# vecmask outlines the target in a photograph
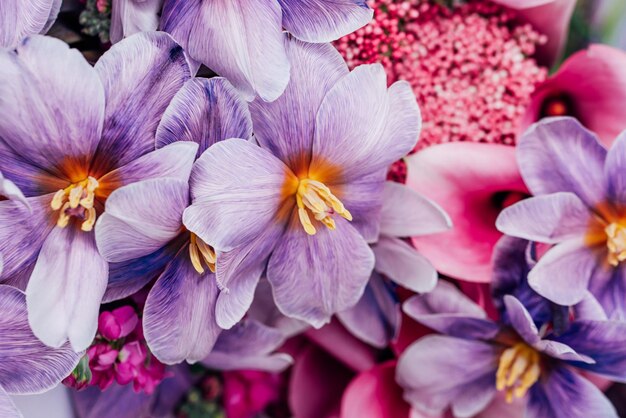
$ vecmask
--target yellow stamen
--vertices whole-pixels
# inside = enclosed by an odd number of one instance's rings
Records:
[[[505,391],[505,398],[508,403],[512,402],[514,398],[522,398],[530,388],[539,378],[541,371],[539,354],[536,350],[524,343],[519,343],[503,351],[496,374],[496,389],[500,391]]]
[[[56,192],[50,204],[51,208],[55,211],[60,211],[56,226],[63,228],[67,226],[72,216],[82,218],[81,230],[88,232],[93,230],[97,215],[94,207],[95,195],[95,191],[98,186],[98,181],[91,176],[80,182],[71,185],[64,189],[61,189]]]
[[[626,226],[613,222],[605,228],[607,239],[606,243],[608,250],[607,261],[613,266],[617,266],[622,261],[626,260]]]
[[[215,250],[194,234],[192,233],[190,237],[189,253],[192,264],[197,272],[201,274],[204,273],[203,263],[213,272],[215,272],[216,256]]]
[[[307,234],[314,235],[317,231],[312,222],[308,212],[313,215],[314,219],[322,223],[327,227],[332,230],[336,229],[336,224],[331,215],[335,213],[350,221],[352,220],[352,215],[344,206],[340,200],[334,195],[328,187],[319,181],[308,179],[304,179],[299,181],[296,198],[299,220]]]
[[[91,207],[87,208],[86,207],[85,214],[86,212],[86,217],[81,226],[81,230],[87,232],[91,231],[92,230],[96,220],[96,212],[95,208]]]
[[[197,272],[201,274],[204,273],[204,269],[203,269],[198,248],[196,244],[195,234],[191,234],[191,238],[189,246],[189,253],[192,264]]]
[[[70,207],[70,206],[69,202],[66,202],[61,208],[57,222],[57,226],[63,228],[67,226],[69,222],[70,218],[70,217],[66,212]]]

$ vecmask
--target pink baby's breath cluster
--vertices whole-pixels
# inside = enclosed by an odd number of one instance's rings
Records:
[[[121,385],[133,383],[133,389],[137,392],[153,393],[158,384],[166,377],[165,365],[159,362],[148,350],[142,330],[142,325],[133,307],[129,306],[123,306],[111,311],[105,311],[100,314],[98,324],[98,333],[94,341],[87,351],[88,364],[81,365],[63,382],[68,385],[80,389],[87,386],[98,386],[101,390],[105,390],[115,381]],[[90,370],[80,370],[82,366]]]
[[[423,120],[423,129],[418,147],[454,141],[469,141],[513,144],[518,130],[518,124],[537,84],[546,79],[547,71],[536,63],[533,57],[537,46],[545,42],[545,37],[534,30],[530,25],[518,23],[513,12],[483,0],[471,2],[451,9],[428,0],[374,0],[369,3],[375,11],[372,23],[337,41],[336,45],[351,68],[364,63],[382,62],[389,77],[389,83],[404,79],[411,84],[421,108]]]

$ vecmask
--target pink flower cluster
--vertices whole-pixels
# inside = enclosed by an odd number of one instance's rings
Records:
[[[520,120],[526,110],[535,87],[547,77],[547,70],[539,66],[533,57],[537,46],[546,42],[546,38],[534,30],[530,25],[517,23],[514,12],[483,0],[475,1],[450,9],[428,0],[375,0],[369,3],[375,9],[374,22],[335,42],[351,68],[364,63],[382,62],[391,83],[401,79],[411,83],[421,109],[424,123],[418,148],[437,143],[468,141],[513,144],[520,128]]]
[[[105,311],[100,314],[98,324],[98,333],[92,345],[87,349],[88,365],[91,375],[91,379],[87,381],[81,381],[74,372],[63,382],[72,387],[81,388],[87,386],[97,386],[102,390],[108,388],[114,381],[121,385],[133,383],[133,389],[137,392],[153,393],[158,384],[166,377],[165,365],[159,362],[148,350],[142,330],[142,325],[133,307],[129,306],[124,306],[110,311]]]
[[[251,370],[224,372],[224,407],[226,414],[229,418],[251,418],[264,411],[267,406],[272,403],[280,400],[281,392],[283,383],[280,375],[261,371]]]

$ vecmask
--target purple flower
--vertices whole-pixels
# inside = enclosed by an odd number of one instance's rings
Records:
[[[486,318],[485,312],[449,283],[441,281],[433,292],[409,299],[404,306],[405,312],[419,322],[444,335],[430,335],[422,338],[410,346],[399,359],[396,378],[405,391],[405,398],[415,408],[427,414],[442,414],[449,408],[455,417],[474,416],[502,397],[509,404],[506,416],[512,416],[514,411],[521,407],[526,409],[526,416],[533,418],[582,417],[617,417],[613,407],[597,387],[577,373],[575,369],[590,371],[618,381],[626,381],[626,323],[606,320],[602,312],[589,308],[589,301],[581,302],[573,311],[574,321],[559,334],[554,327],[555,316],[546,317],[540,297],[524,284],[527,267],[519,269],[525,263],[527,252],[525,243],[514,240],[500,242],[496,250],[496,264],[502,265],[516,259],[510,276],[503,278],[496,273],[495,281],[505,280],[496,284],[496,305],[500,307],[501,320],[496,322]],[[513,275],[517,275],[518,288],[514,286]],[[512,294],[503,294],[503,289],[509,288]],[[522,303],[533,307],[530,313]],[[512,402],[518,398],[523,402]]]
[[[16,45],[24,38],[30,35],[41,34],[46,33],[55,21],[61,6],[62,0],[31,0],[27,1],[19,0],[3,0],[0,3],[0,47],[12,47]]]
[[[333,41],[361,27],[371,20],[374,12],[361,0],[165,0],[160,26],[182,44],[190,56],[226,78],[250,101],[257,95],[264,100],[272,101],[278,98],[286,88],[290,74],[290,61],[285,44],[284,28],[299,40],[316,43]]]
[[[383,275],[400,285],[414,292],[421,293],[432,291],[437,282],[437,272],[427,259],[409,244],[403,241],[400,237],[421,236],[446,231],[451,227],[451,221],[444,211],[436,204],[405,186],[394,182],[386,182],[383,192],[383,203],[380,221],[380,238],[371,246],[376,257],[374,271],[362,297],[354,307],[337,314],[338,319],[353,335],[376,347],[383,348],[396,337],[400,326],[400,307],[392,285],[384,279]]]
[[[329,44],[306,44],[292,38],[286,44],[292,66],[290,83],[282,96],[271,104],[259,99],[250,104],[255,137],[258,144],[238,139],[229,139],[213,145],[196,161],[191,178],[192,205],[185,210],[183,220],[187,228],[218,251],[217,280],[223,286],[216,304],[216,321],[222,328],[229,328],[242,318],[251,303],[257,283],[264,272],[272,286],[275,302],[284,314],[307,321],[317,327],[329,321],[331,315],[355,305],[361,297],[374,265],[374,256],[366,242],[378,239],[379,222],[386,171],[390,164],[407,153],[416,142],[420,125],[420,114],[410,87],[404,82],[395,83],[388,89],[383,68],[377,65],[361,66],[350,73],[340,56]]]
[[[200,238],[183,227],[183,211],[190,205],[189,188],[187,179],[161,178],[138,182],[118,189],[107,199],[105,211],[97,222],[96,239],[99,250],[107,261],[117,263],[130,263],[145,274],[120,277],[110,288],[113,294],[108,299],[118,298],[130,295],[150,281],[154,276],[145,273],[147,268],[155,271],[156,281],[148,295],[144,311],[144,334],[151,350],[159,360],[167,364],[174,364],[182,361],[197,362],[209,354],[222,330],[215,321],[215,311],[220,285],[214,273],[216,258],[215,251]],[[163,149],[187,143],[199,144],[198,155],[214,143],[229,138],[251,138],[252,125],[246,102],[239,97],[237,91],[223,78],[189,80],[178,93],[165,112],[156,134],[157,147]]]
[[[626,259],[626,142],[626,135],[620,135],[608,151],[599,143],[597,137],[571,118],[549,118],[532,126],[519,142],[517,150],[518,161],[523,178],[534,197],[522,201],[504,210],[497,220],[497,227],[506,234],[553,245],[530,272],[528,278],[531,287],[545,297],[561,305],[572,305],[581,301],[588,289],[595,295],[610,316],[617,319],[626,317],[626,300],[621,296],[626,285],[626,269],[622,261]]]
[[[156,127],[167,105],[189,76],[189,70],[181,48],[166,33],[143,33],[115,46],[102,57],[93,69],[78,51],[71,50],[61,41],[39,36],[28,37],[14,50],[0,51],[0,113],[0,171],[23,191],[32,212],[16,202],[0,201],[0,250],[5,263],[0,282],[26,287],[29,322],[35,334],[47,345],[59,347],[68,339],[75,350],[80,351],[89,346],[96,332],[99,306],[107,285],[109,267],[96,248],[93,227],[107,197],[118,187],[143,179],[162,176],[187,180],[196,150],[192,144],[181,143],[153,152]],[[117,273],[122,275],[136,273],[128,269]]]
[[[19,290],[9,286],[0,285],[0,353],[0,361],[2,365],[0,369],[0,417],[21,417],[7,394],[31,394],[40,393],[53,388],[74,369],[82,355],[74,353],[68,343],[56,349],[45,346],[33,335],[28,323],[25,295]]]

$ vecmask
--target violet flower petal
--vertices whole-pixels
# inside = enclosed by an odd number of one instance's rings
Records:
[[[0,416],[8,418],[23,418],[23,416],[17,408],[11,399],[0,385]]]
[[[373,11],[364,0],[316,0],[312,1],[304,0],[278,0],[282,8],[282,19],[284,28],[297,38],[303,41],[314,43],[331,42],[343,36],[350,34],[368,23],[373,18]]]
[[[270,223],[260,234],[249,242],[225,253],[219,253],[216,268],[216,278],[222,289],[218,297],[215,312],[217,322],[223,329],[229,329],[241,320],[253,302],[256,287],[266,268],[269,256],[276,246],[285,231],[285,225]]]
[[[292,64],[290,81],[282,95],[273,102],[266,102],[259,97],[250,104],[250,110],[254,123],[255,137],[261,146],[267,149],[281,160],[295,172],[308,169],[310,163],[316,116],[321,103],[328,91],[343,77],[348,74],[348,68],[340,54],[330,44],[307,44],[285,36],[285,46],[287,54]],[[302,96],[306,91],[306,97]]]
[[[528,275],[528,280],[531,288],[541,295],[554,302],[561,305],[570,306],[580,302],[583,298],[596,267],[599,262],[598,257],[587,245],[582,238],[568,240],[558,244],[545,253]]]
[[[381,349],[385,348],[391,340],[397,337],[400,327],[401,313],[399,304],[393,290],[380,275],[374,272],[371,277],[359,302],[353,308],[337,313],[337,318],[350,333],[368,344]]]
[[[183,218],[185,226],[208,244],[220,251],[229,251],[259,235],[270,222],[286,223],[279,218],[278,211],[284,201],[283,188],[286,181],[295,177],[283,163],[263,148],[242,139],[230,139],[218,143],[209,148],[195,163],[191,177],[192,205],[185,210]],[[295,197],[291,203],[295,206]]]
[[[182,215],[189,202],[189,189],[187,181],[170,178],[144,180],[125,186],[114,191],[106,201],[106,210],[99,218],[96,225],[96,240],[100,254],[109,262],[122,262],[148,255],[161,248],[180,233],[182,226]]]
[[[49,205],[54,195],[48,194],[41,196],[27,198],[31,211],[27,207],[20,203],[8,200],[0,201],[0,253],[3,257],[4,267],[0,277],[0,282],[5,282],[22,270],[35,263],[38,253],[46,238],[56,223],[56,219]]]
[[[576,119],[569,117],[560,117],[556,118],[546,118],[530,127],[517,143],[517,159],[523,179],[533,195],[540,195],[561,192],[571,192],[575,194],[588,206],[593,207],[604,200],[604,166],[607,153],[594,134],[583,127]]]
[[[29,204],[21,190],[10,180],[5,178],[4,177],[1,171],[0,173],[0,196],[4,196],[10,200],[18,201],[30,208]]]
[[[170,263],[163,274],[159,278],[149,293],[144,310],[144,334],[150,349],[160,361],[166,364],[176,364],[185,360],[192,363],[202,360],[209,354],[222,330],[216,325],[214,312],[218,291],[214,275],[209,273],[198,274],[191,263],[186,246]]]
[[[2,335],[2,341],[0,345],[0,359],[2,366],[0,373],[0,393],[3,389],[12,394],[28,394],[41,393],[54,387],[73,370],[82,355],[74,353],[69,344],[65,344],[56,349],[48,347],[36,338],[29,325],[25,297],[22,292],[9,286],[0,285],[0,331]]]
[[[549,321],[552,316],[551,302],[538,294],[529,286],[527,279],[530,268],[528,261],[528,252],[531,244],[525,240],[504,235],[498,242],[494,249],[493,266],[494,273],[491,288],[494,303],[500,314],[501,322],[510,323],[504,304],[505,295],[511,295],[518,299],[531,315],[535,323],[539,326]]]
[[[160,148],[171,143],[179,141],[192,141],[199,144],[197,157],[216,142],[231,138],[237,138],[248,139],[252,137],[252,123],[247,103],[240,97],[236,89],[224,78],[216,77],[211,79],[196,78],[189,80],[175,96],[163,115],[156,134],[156,147]]]
[[[78,418],[135,418],[150,415],[154,397],[143,392],[137,393],[134,391],[132,385],[120,385],[115,382],[103,392],[99,387],[89,387],[82,391],[72,391],[73,401]]]
[[[458,289],[448,282],[440,281],[432,292],[411,297],[403,305],[403,311],[418,322],[441,333],[460,338],[469,339],[486,339],[493,338],[500,330],[500,326],[487,318],[485,313],[482,309],[463,294]]]
[[[97,327],[99,308],[107,284],[108,264],[98,253],[93,233],[80,231],[76,228],[64,228],[54,227],[47,237],[42,247],[26,290],[26,298],[28,307],[29,321],[35,335],[48,345],[54,347],[60,347],[68,338],[75,352],[83,350],[90,345],[95,335]]]
[[[99,183],[98,192],[102,195],[107,196],[119,187],[143,180],[147,180],[153,178],[163,178],[168,177],[188,181],[193,165],[198,146],[196,143],[181,141],[146,154],[115,170],[110,172],[99,179]]]
[[[314,235],[308,235],[301,226],[297,215],[294,211],[286,232],[278,243],[268,263],[267,278],[272,286],[276,303],[279,308],[285,315],[303,320],[318,328],[329,321],[332,315],[355,305],[361,297],[374,266],[374,256],[371,250],[356,229],[351,226],[349,222],[342,218],[336,218],[336,230],[332,231],[327,228],[322,228]]]
[[[626,130],[618,136],[609,150],[607,156],[604,169],[604,173],[607,184],[607,195],[611,201],[618,205],[626,205]]]
[[[495,394],[495,374],[497,366],[498,348],[487,343],[437,335],[431,335],[422,338],[407,348],[400,358],[396,370],[396,380],[405,390],[404,399],[417,409],[432,416],[442,414],[451,406],[457,416],[473,416],[487,406]]]
[[[179,237],[153,253],[135,260],[119,263],[109,263],[109,276],[106,293],[103,297],[103,304],[131,296],[151,281],[155,279],[161,274],[168,262],[174,258],[189,237],[182,233]]]
[[[610,265],[598,264],[593,272],[593,277],[589,284],[589,289],[603,307],[608,317],[613,320],[626,320],[626,298],[622,297],[626,292],[626,266],[620,265],[614,268]]]
[[[496,220],[496,227],[505,234],[533,241],[551,244],[582,236],[586,233],[593,215],[588,206],[584,204],[578,196],[569,192],[559,192],[551,194],[533,197],[523,200],[503,210]]]
[[[394,238],[383,236],[377,242],[371,246],[375,256],[375,270],[404,287],[412,291],[420,293],[432,291],[437,283],[437,272],[430,262],[414,248],[410,244],[405,242],[398,238]]]
[[[26,39],[14,50],[0,51],[0,89],[4,98],[0,103],[0,136],[4,145],[31,165],[67,181],[88,167],[100,140],[105,107],[103,86],[94,70],[79,52],[58,39],[35,35]],[[3,164],[3,174],[12,180],[11,172],[6,170]],[[17,182],[18,187],[22,188],[22,184]]]
[[[238,324],[231,329],[223,332],[218,339],[212,352],[202,362],[205,366],[219,370],[250,369],[272,371],[281,371],[291,364],[292,360],[290,356],[280,353],[272,353],[284,343],[284,335],[279,331],[252,320],[246,320]]]
[[[380,222],[380,233],[383,235],[399,237],[419,236],[447,231],[453,226],[449,217],[439,205],[408,187],[394,182],[385,182],[385,187],[383,193],[383,203]]]
[[[155,149],[155,136],[157,127],[165,110],[174,96],[190,76],[190,71],[181,47],[168,34],[160,32],[148,32],[134,35],[115,45],[102,56],[96,64],[95,68],[102,81],[106,95],[106,113],[103,131],[96,158],[93,162],[91,171],[102,175],[122,166]]]
[[[613,380],[626,382],[626,323],[618,321],[579,320],[573,322],[565,333],[555,338],[560,342],[569,346],[578,353],[585,355],[593,359],[595,363],[577,362],[576,366],[608,377]]]
[[[154,31],[158,28],[159,14],[164,0],[112,0],[111,5],[111,23],[109,33],[111,43],[117,43],[125,37],[141,32]]]
[[[31,1],[13,0],[4,0],[0,5],[0,47],[13,47],[26,36],[45,32],[49,26],[49,21],[54,19],[59,10],[60,2],[53,0],[35,0]]]
[[[340,168],[342,183],[348,183],[363,176],[387,167],[392,163],[407,154],[415,146],[421,126],[421,116],[413,93],[408,83],[400,80],[387,89],[387,78],[382,65],[363,65],[358,67],[336,83],[334,87],[327,93],[318,110],[313,147],[313,157],[308,173],[325,173],[327,164],[331,164]]]
[[[166,0],[164,6],[160,27],[181,42],[185,50],[193,59],[201,62],[218,74],[226,78],[239,89],[247,100],[252,100],[257,93],[265,101],[273,101],[282,94],[289,80],[289,63],[284,49],[280,6],[276,0],[221,0],[215,1],[193,0]]]
[[[555,368],[536,384],[531,387],[529,394],[529,399],[527,407],[527,416],[547,418],[559,418],[565,416],[569,418],[617,418],[618,416],[613,406],[605,396],[594,384],[564,366]]]

